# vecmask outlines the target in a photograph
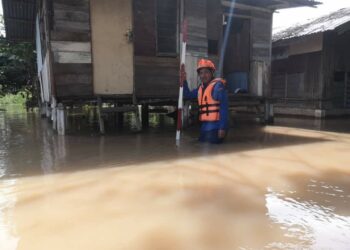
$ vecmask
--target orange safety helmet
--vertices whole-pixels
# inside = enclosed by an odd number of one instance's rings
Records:
[[[216,70],[214,63],[210,60],[206,59],[200,59],[198,62],[197,69],[197,73],[199,73],[199,70],[204,68],[208,68],[214,73]]]

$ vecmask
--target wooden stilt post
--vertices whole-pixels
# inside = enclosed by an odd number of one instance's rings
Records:
[[[118,129],[122,129],[123,128],[124,118],[124,112],[118,112],[117,115],[117,125]],[[122,107],[122,104],[118,103],[117,106],[117,107],[121,108],[119,107]]]
[[[136,108],[135,113],[136,111],[136,122],[137,130],[140,131],[142,130],[141,113],[141,109],[143,108],[139,105],[137,105]]]
[[[52,125],[54,130],[57,130],[57,103],[55,99],[53,98],[52,102],[51,103],[51,117]]]
[[[269,124],[273,124],[274,122],[274,105],[271,103],[270,102],[269,109]]]
[[[51,108],[49,104],[50,103],[45,103],[46,109],[45,107],[46,114],[46,118],[51,119]]]
[[[103,117],[102,110],[102,101],[101,97],[98,97],[97,102],[97,109],[99,124],[100,129],[100,133],[103,134],[105,133],[105,129]]]
[[[43,119],[46,115],[47,105],[44,101],[44,103],[41,103],[40,108],[40,114]]]
[[[57,112],[56,110],[57,116],[57,131],[59,135],[65,135],[66,133],[66,111],[64,105],[61,103],[60,103],[57,108]]]
[[[64,106],[65,113],[64,118],[65,116],[65,130],[67,131],[69,128],[69,124],[70,126],[68,118],[69,117],[69,113],[73,111],[74,110],[74,106],[70,106],[69,108],[66,106]]]
[[[149,127],[149,105],[147,104],[143,104],[142,107],[142,128],[145,129]]]
[[[269,104],[267,100],[265,100],[264,116],[265,125],[266,124],[268,123],[269,113]]]
[[[274,113],[273,104],[271,104],[269,100],[266,100],[265,103],[265,111],[264,109],[265,115],[264,113],[265,117],[265,123],[268,124],[273,124],[274,120]]]

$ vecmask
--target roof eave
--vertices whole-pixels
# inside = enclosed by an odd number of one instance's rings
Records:
[[[269,8],[276,10],[281,9],[293,8],[300,7],[312,7],[314,8],[323,3],[320,2],[307,0],[276,0],[281,3],[275,5],[271,5]]]
[[[6,35],[6,39],[10,41],[19,42],[25,41],[29,42],[33,42],[34,40],[35,17],[36,11],[36,0],[2,0],[4,22]]]

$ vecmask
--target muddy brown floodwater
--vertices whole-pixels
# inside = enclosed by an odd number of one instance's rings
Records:
[[[207,146],[196,143],[196,129],[186,130],[180,148],[175,147],[173,122],[166,117],[155,118],[157,122],[146,132],[121,131],[100,137],[93,126],[64,137],[57,136],[50,128],[46,120],[39,119],[38,114],[9,110],[0,114],[0,250],[75,250],[79,249],[90,250],[162,250],[183,249],[187,250],[276,249],[350,249],[350,120],[342,119],[319,122],[312,120],[288,119],[277,119],[275,126],[264,127],[239,122],[233,126],[226,144],[219,146]]]

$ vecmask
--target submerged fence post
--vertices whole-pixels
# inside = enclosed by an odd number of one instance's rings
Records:
[[[55,98],[54,97],[51,103],[51,118],[53,129],[53,130],[57,130],[57,103]]]
[[[147,104],[143,104],[142,107],[142,127],[143,129],[147,129],[149,126],[149,105]]]
[[[141,119],[142,113],[142,106],[140,105],[136,105],[135,116],[136,114],[136,126],[138,131],[142,131],[142,119],[141,121],[142,117]]]
[[[45,103],[45,107],[46,117],[47,119],[51,119],[51,108],[49,103]]]
[[[265,115],[264,113],[265,117],[265,123],[268,124],[273,124],[274,122],[274,105],[268,100],[266,100],[265,105],[265,110],[264,108]]]
[[[59,103],[57,109],[57,131],[59,135],[65,135],[66,133],[66,111],[64,105],[61,103]]]
[[[105,133],[105,129],[103,116],[102,111],[102,107],[103,109],[102,104],[103,106],[101,97],[98,97],[97,102],[97,108],[99,124],[100,129],[100,133],[103,134]]]

